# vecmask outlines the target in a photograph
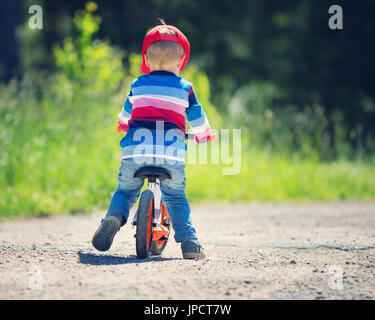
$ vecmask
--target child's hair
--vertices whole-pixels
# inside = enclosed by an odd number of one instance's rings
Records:
[[[146,50],[146,55],[150,63],[151,63],[157,66],[161,69],[166,66],[176,61],[177,62],[184,54],[184,48],[179,43],[171,41],[161,40],[152,43]],[[170,35],[177,36],[175,32],[171,30],[166,27],[162,27],[158,30],[160,34]],[[160,25],[165,25],[165,23],[161,18],[159,21]]]

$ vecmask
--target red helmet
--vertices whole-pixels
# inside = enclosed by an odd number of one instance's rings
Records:
[[[179,71],[183,70],[186,64],[190,57],[190,45],[188,40],[184,34],[180,30],[173,26],[167,25],[160,25],[153,28],[147,33],[143,42],[142,53],[143,62],[141,67],[141,71],[146,74],[150,73],[150,69],[147,66],[145,62],[145,54],[147,49],[151,43],[162,40],[171,41],[177,42],[183,46],[185,53],[185,57]],[[167,28],[175,32],[177,36],[172,35],[160,34],[159,31],[160,28]]]

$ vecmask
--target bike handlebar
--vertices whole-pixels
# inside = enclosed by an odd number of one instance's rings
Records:
[[[194,133],[190,132],[186,132],[185,135],[185,140],[193,140],[197,142],[198,143],[200,142],[196,141]],[[217,134],[215,133],[213,134],[212,134],[208,141],[210,141],[215,144],[217,141]]]

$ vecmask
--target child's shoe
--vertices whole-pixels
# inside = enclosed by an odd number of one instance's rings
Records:
[[[200,242],[192,240],[182,241],[181,246],[183,257],[185,259],[205,259],[205,254],[203,248],[199,243]]]
[[[107,251],[111,246],[115,235],[119,230],[121,226],[121,221],[115,216],[108,216],[103,219],[102,219],[100,227],[98,229],[94,235],[92,241],[93,246],[98,250],[101,251]]]

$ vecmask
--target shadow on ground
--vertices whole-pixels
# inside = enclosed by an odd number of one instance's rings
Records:
[[[135,255],[131,255],[124,257],[119,256],[103,255],[94,254],[88,253],[78,252],[79,259],[79,263],[89,265],[118,265],[134,263],[144,263],[154,261],[159,261],[159,262],[171,260],[179,260],[176,258],[168,258],[157,256],[151,256],[145,259],[138,259]]]

